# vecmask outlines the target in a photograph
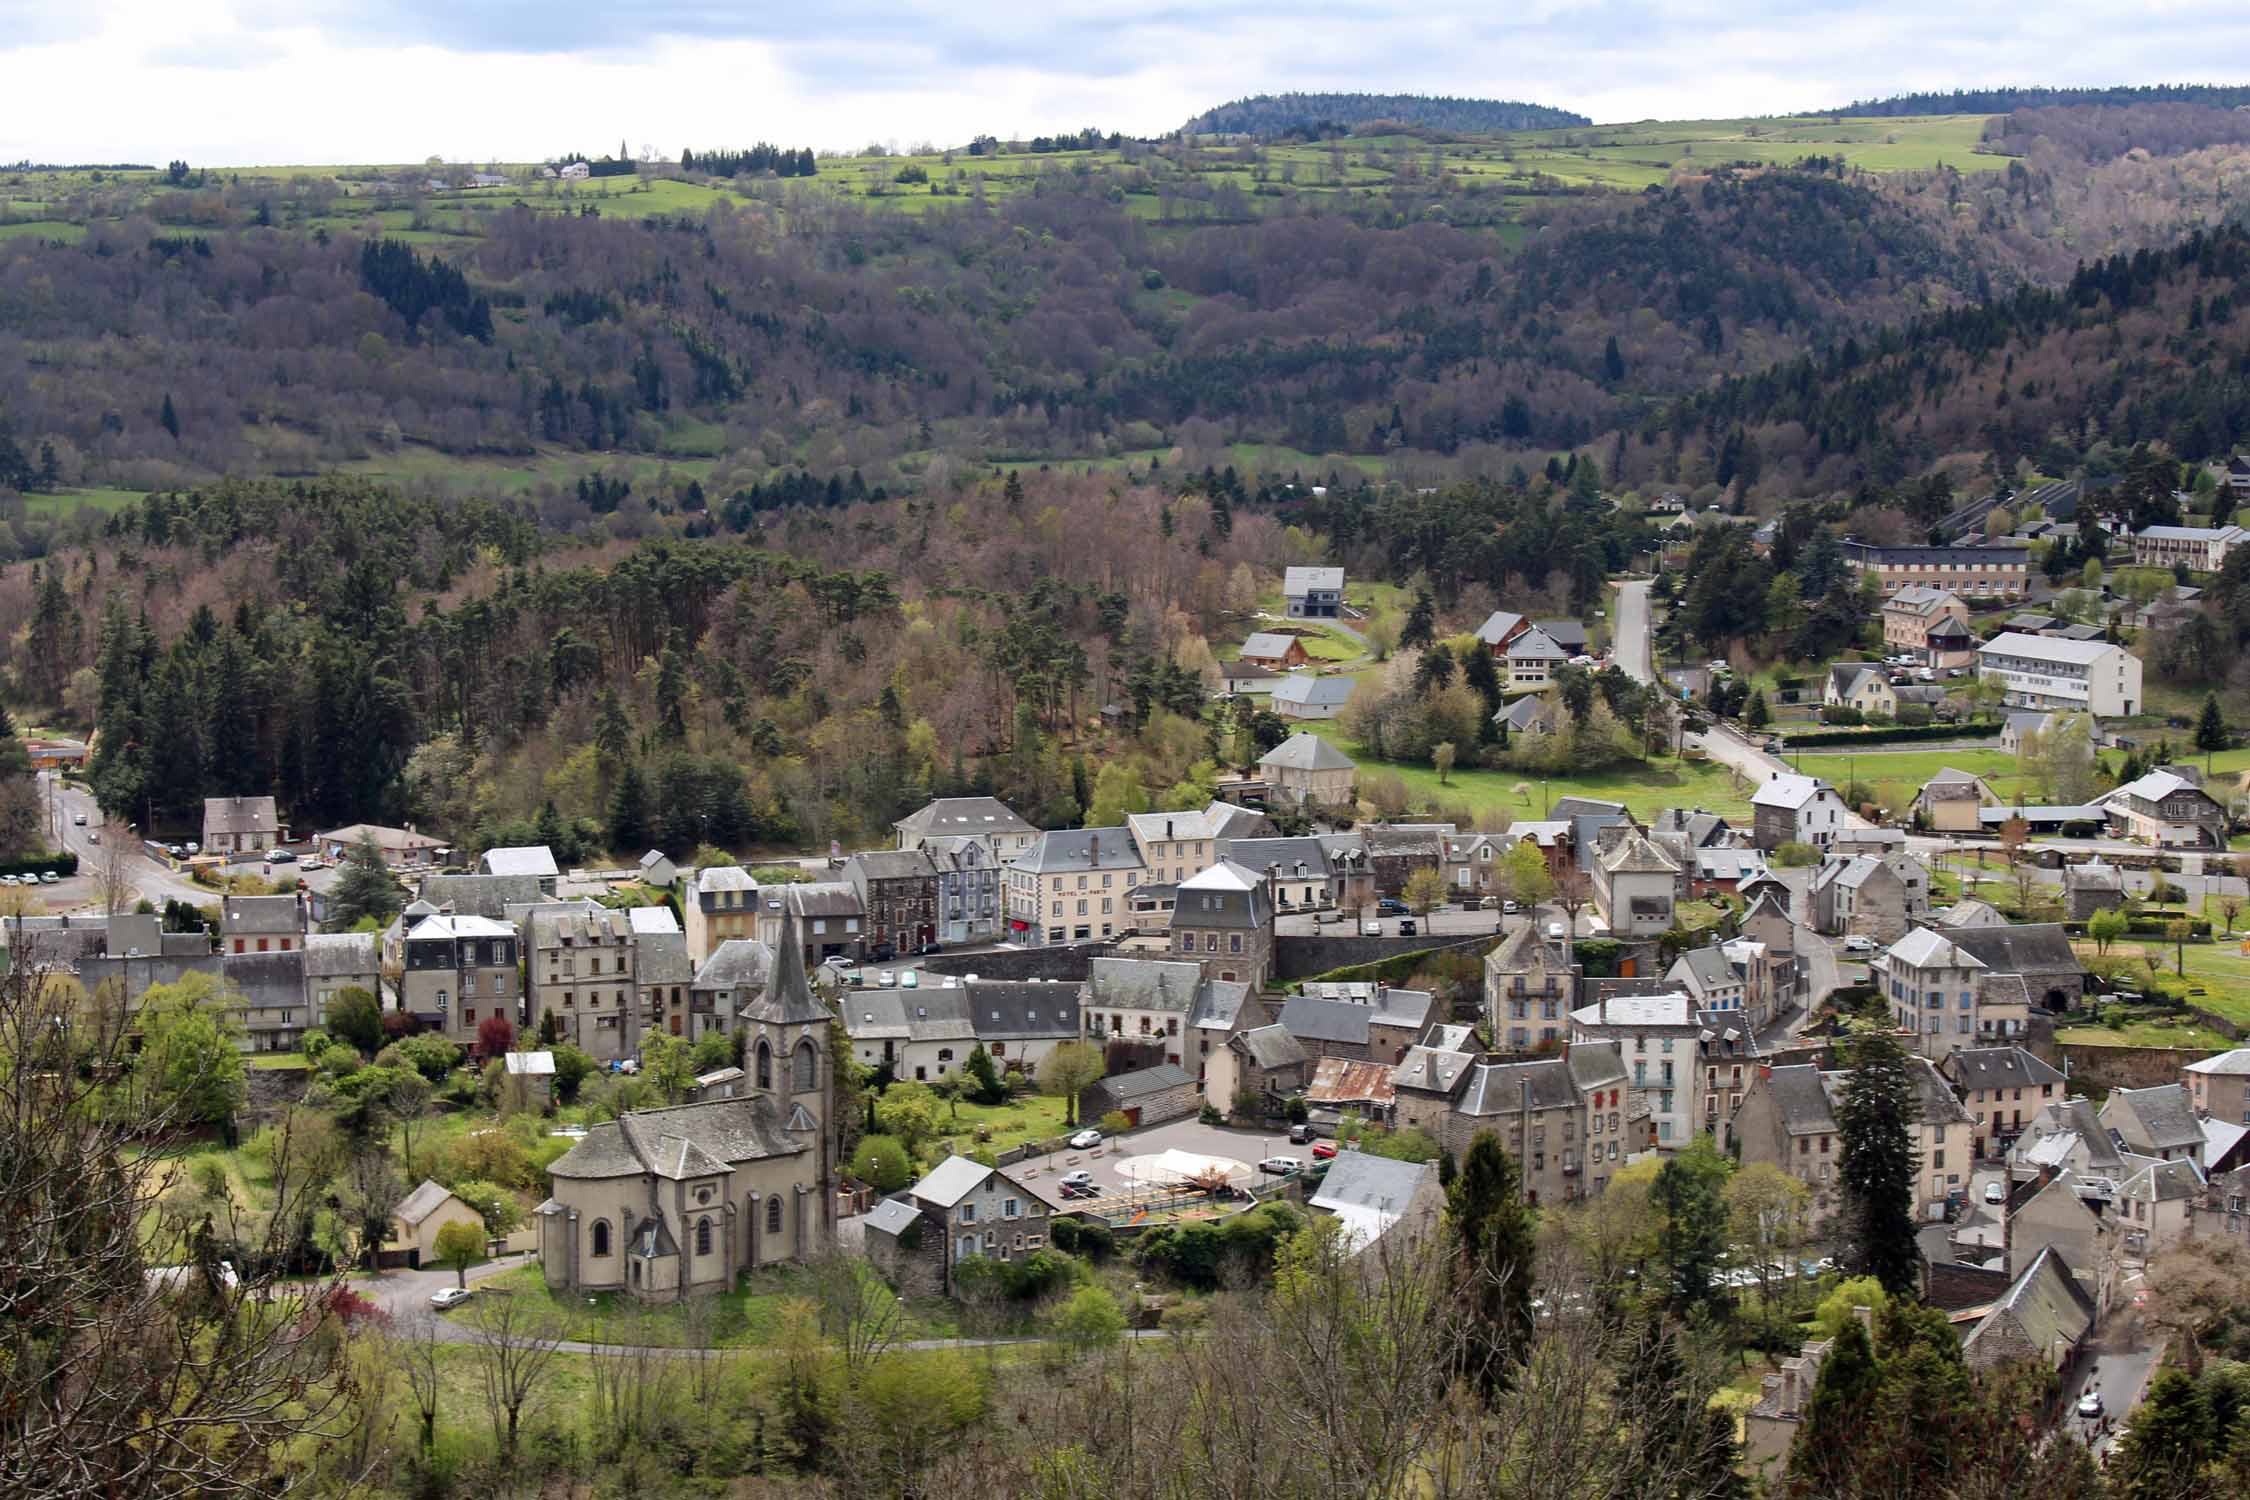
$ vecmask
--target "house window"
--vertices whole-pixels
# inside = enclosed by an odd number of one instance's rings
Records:
[[[591,1254],[595,1257],[607,1257],[611,1252],[611,1229],[607,1220],[596,1220],[592,1226],[591,1235]]]
[[[711,1254],[712,1242],[711,1221],[707,1216],[698,1221],[695,1233],[695,1254],[700,1255]]]
[[[776,1194],[769,1197],[767,1205],[767,1221],[766,1226],[768,1234],[780,1234],[783,1226],[783,1205],[781,1196]]]
[[[1012,1219],[1020,1218],[1020,1209],[1019,1200],[1014,1197],[1004,1199],[1002,1211],[1004,1219]]]
[[[795,1092],[803,1093],[813,1091],[817,1082],[817,1055],[813,1044],[809,1039],[801,1040],[794,1054],[794,1070],[793,1087]]]
[[[772,1085],[772,1061],[771,1050],[765,1040],[761,1038],[756,1055],[756,1085],[761,1089],[770,1089]]]

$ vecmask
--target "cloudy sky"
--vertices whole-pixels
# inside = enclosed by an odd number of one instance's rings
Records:
[[[2018,7],[1936,0],[1290,0],[1046,0],[1030,5],[954,0],[606,0],[0,0],[0,161],[187,160],[214,165],[542,158],[562,151],[745,144],[757,139],[842,149],[1098,126],[1146,135],[1173,128],[1204,107],[1249,93],[1290,89],[1438,93],[1524,99],[1580,110],[1602,121],[1785,113],[1912,89],[2036,82],[2250,81],[2250,6],[2238,0],[2056,0]]]

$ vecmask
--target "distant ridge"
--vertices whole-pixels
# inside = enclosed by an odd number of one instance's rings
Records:
[[[1847,116],[1905,116],[2008,113],[2024,108],[2074,106],[2121,106],[2158,103],[2186,103],[2233,109],[2250,103],[2250,85],[2160,84],[2143,86],[2065,87],[2026,86],[1913,93],[1877,100],[1857,101],[1845,108],[1824,113]]]
[[[1538,104],[1481,99],[1394,94],[1290,93],[1249,97],[1213,108],[1190,120],[1183,128],[1187,134],[1238,134],[1269,138],[1293,135],[1315,137],[1339,135],[1373,121],[1390,121],[1423,128],[1470,133],[1584,126],[1592,124],[1587,116]]]

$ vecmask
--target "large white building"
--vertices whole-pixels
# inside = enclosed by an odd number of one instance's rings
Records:
[[[2182,563],[2194,571],[2215,572],[2224,567],[2228,552],[2250,539],[2250,533],[2238,526],[2198,527],[2157,525],[2147,527],[2133,537],[2134,562],[2139,566],[2168,568]]]
[[[1979,677],[2000,683],[2009,707],[2040,709],[2078,709],[2105,717],[2134,715],[2143,708],[2141,661],[2121,646],[2105,641],[2079,641],[2008,632],[1995,637],[1977,650]]]

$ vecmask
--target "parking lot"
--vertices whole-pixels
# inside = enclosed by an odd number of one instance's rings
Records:
[[[1310,1145],[1290,1145],[1285,1131],[1264,1132],[1204,1125],[1192,1116],[1105,1139],[1101,1147],[1088,1151],[1064,1151],[1027,1158],[1010,1171],[1051,1206],[1067,1204],[1058,1187],[1061,1177],[1073,1171],[1088,1171],[1103,1195],[1131,1193],[1136,1187],[1118,1171],[1119,1163],[1135,1157],[1157,1155],[1169,1150],[1233,1159],[1254,1167],[1259,1160],[1278,1155],[1293,1156],[1310,1163]]]

